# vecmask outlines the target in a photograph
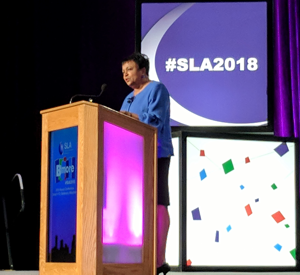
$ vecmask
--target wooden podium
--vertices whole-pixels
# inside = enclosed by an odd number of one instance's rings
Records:
[[[42,111],[42,153],[41,176],[40,258],[40,274],[79,275],[126,275],[156,275],[156,212],[157,134],[156,129],[118,112],[97,104],[84,101],[78,102]],[[63,136],[70,132],[70,138]],[[125,203],[119,207],[120,202]]]

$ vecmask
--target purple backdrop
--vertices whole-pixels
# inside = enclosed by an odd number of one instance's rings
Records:
[[[274,109],[274,132],[276,136],[289,137],[299,137],[299,108],[300,78],[300,51],[299,42],[300,38],[299,21],[299,0],[275,0],[274,3],[275,40],[274,55]]]

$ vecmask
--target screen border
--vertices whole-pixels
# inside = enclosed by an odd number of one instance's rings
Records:
[[[179,232],[180,236],[179,249],[179,266],[172,266],[172,271],[208,271],[206,272],[219,271],[226,272],[230,271],[243,272],[269,272],[300,271],[300,262],[299,258],[300,248],[300,204],[299,161],[299,139],[290,137],[277,137],[271,134],[261,133],[224,133],[220,132],[216,133],[209,132],[187,131],[172,131],[172,137],[179,137],[179,204],[180,202],[179,211]],[[186,242],[187,236],[187,223],[186,219],[187,215],[187,188],[186,184],[187,172],[187,137],[195,137],[217,139],[224,139],[258,141],[268,141],[291,142],[295,143],[295,199],[296,205],[295,214],[296,232],[298,233],[296,236],[296,258],[296,266],[294,267],[279,266],[275,267],[269,266],[187,266],[187,246]]]

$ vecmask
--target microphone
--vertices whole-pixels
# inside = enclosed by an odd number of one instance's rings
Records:
[[[107,83],[106,85],[105,83],[101,85],[101,90],[99,94],[97,95],[89,95],[81,94],[77,94],[71,97],[70,101],[69,103],[71,104],[74,98],[78,96],[87,97],[91,98],[89,100],[91,103],[92,101],[91,97],[92,98],[95,98],[100,97],[106,88],[107,87]]]
[[[131,97],[127,99],[127,103],[131,103],[130,104],[133,102],[134,98],[134,96]]]
[[[20,187],[21,203],[21,207],[20,212],[23,212],[25,208],[25,205],[24,190],[22,177],[21,175],[17,173],[18,174],[15,174],[12,180],[13,181],[17,176],[18,178]]]

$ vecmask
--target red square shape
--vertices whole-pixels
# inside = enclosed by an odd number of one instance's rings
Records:
[[[246,211],[248,216],[250,216],[252,214],[252,210],[250,206],[250,204],[247,204],[249,205],[245,206]]]
[[[205,156],[205,151],[204,150],[200,150],[200,156]]]
[[[279,210],[277,213],[276,211],[276,213],[272,215],[273,219],[278,223],[279,223],[285,219],[285,218]]]

